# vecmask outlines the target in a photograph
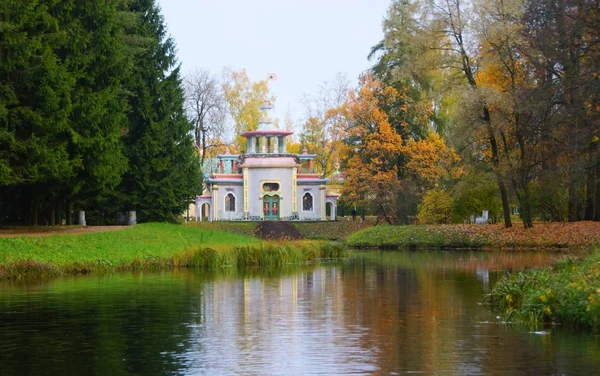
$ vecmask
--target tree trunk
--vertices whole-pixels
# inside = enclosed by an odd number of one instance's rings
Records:
[[[568,222],[574,222],[578,220],[578,202],[576,185],[573,177],[569,175],[568,196],[569,196],[568,203]]]
[[[596,170],[596,174],[595,175],[596,179],[595,192],[595,208],[594,221],[600,221],[600,158],[598,158],[595,170]],[[599,153],[596,154],[600,154],[600,151]]]
[[[503,210],[505,227],[508,228],[512,227],[512,222],[510,216],[510,208],[506,186],[502,175],[499,170],[499,155],[497,141],[491,126],[491,118],[488,106],[484,104],[483,110],[484,114],[483,119],[486,123],[492,152],[492,161],[500,192]]]
[[[532,212],[530,200],[529,191],[525,186],[522,198],[521,207],[521,213],[525,229],[531,228],[533,227]]]
[[[517,129],[517,138],[519,145],[520,154],[519,183],[522,194],[521,198],[522,216],[523,222],[525,229],[532,228],[533,226],[532,210],[528,185],[529,185],[529,172],[527,160],[527,155],[525,143],[526,143],[522,130],[523,129],[520,123],[521,118],[517,113],[515,116],[515,121]]]
[[[62,212],[63,208],[62,201],[58,201],[56,202],[56,206],[55,215],[56,215],[55,219],[55,223],[58,225],[62,225]]]
[[[67,200],[66,211],[66,224],[69,226],[73,224],[72,215],[73,208],[73,204],[71,200]]]
[[[51,206],[50,213],[50,221],[49,221],[51,226],[55,226],[56,224],[55,220],[56,218],[56,206],[54,202],[53,202],[49,205]]]
[[[587,175],[586,190],[586,195],[584,215],[584,220],[593,220],[594,216],[594,200],[595,176],[595,172],[593,168],[590,168]]]
[[[38,204],[35,199],[32,202],[32,210],[33,208],[32,217],[32,223],[31,221],[32,226],[38,226],[38,219],[39,211]]]

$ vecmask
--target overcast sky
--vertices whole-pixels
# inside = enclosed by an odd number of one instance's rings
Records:
[[[391,0],[158,0],[170,34],[177,44],[177,54],[184,74],[197,68],[204,68],[220,75],[225,66],[235,70],[246,69],[252,80],[264,79],[269,72],[277,73],[278,79],[270,84],[271,90],[276,97],[274,116],[283,118],[289,108],[292,119],[297,126],[304,113],[302,102],[303,93],[314,95],[323,81],[332,80],[337,72],[345,73],[354,86],[360,73],[373,65],[367,59],[370,48],[382,39],[381,24]]]

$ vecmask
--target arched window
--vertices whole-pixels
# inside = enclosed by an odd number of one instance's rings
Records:
[[[307,192],[303,195],[302,204],[303,211],[312,211],[313,209],[313,199],[312,195],[308,192]]]
[[[230,212],[235,212],[235,197],[232,193],[228,193],[225,198],[225,211]]]

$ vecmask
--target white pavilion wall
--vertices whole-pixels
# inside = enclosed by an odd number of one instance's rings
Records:
[[[218,190],[213,192],[213,211],[216,201],[218,220],[241,220],[243,216],[243,185],[222,183],[223,184],[217,184]],[[230,193],[233,194],[235,198],[235,211],[225,211],[225,196]]]
[[[321,202],[321,195],[320,184],[303,184],[299,181],[297,192],[297,204],[300,220],[321,220],[321,208],[325,204]],[[303,197],[307,193],[311,195],[313,199],[313,203],[312,210],[304,210],[303,205]]]
[[[292,215],[292,186],[293,168],[284,168],[270,167],[268,168],[250,168],[248,171],[248,190],[249,212],[251,217],[262,216],[262,199],[263,194],[262,187],[263,182],[276,182],[280,184],[280,216],[282,219]]]

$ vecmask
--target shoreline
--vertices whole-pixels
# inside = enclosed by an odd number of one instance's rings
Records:
[[[40,278],[93,273],[104,273],[143,270],[166,270],[176,268],[202,267],[207,268],[222,268],[252,266],[279,266],[287,264],[316,262],[320,260],[339,259],[347,254],[346,247],[340,243],[310,240],[287,242],[266,241],[242,234],[235,234],[223,231],[196,227],[171,224],[151,223],[122,228],[118,231],[114,231],[45,235],[0,237],[0,280]]]
[[[488,250],[500,249],[509,250],[545,249],[552,250],[567,250],[588,248],[600,245],[600,222],[587,221],[570,223],[540,223],[529,229],[515,227],[507,229],[500,225],[469,225],[465,224],[445,225],[412,225],[400,226],[384,225],[369,227],[352,233],[346,239],[346,244],[352,247],[363,248],[382,248],[387,249],[410,248],[423,249],[421,248],[447,249],[462,248]]]

